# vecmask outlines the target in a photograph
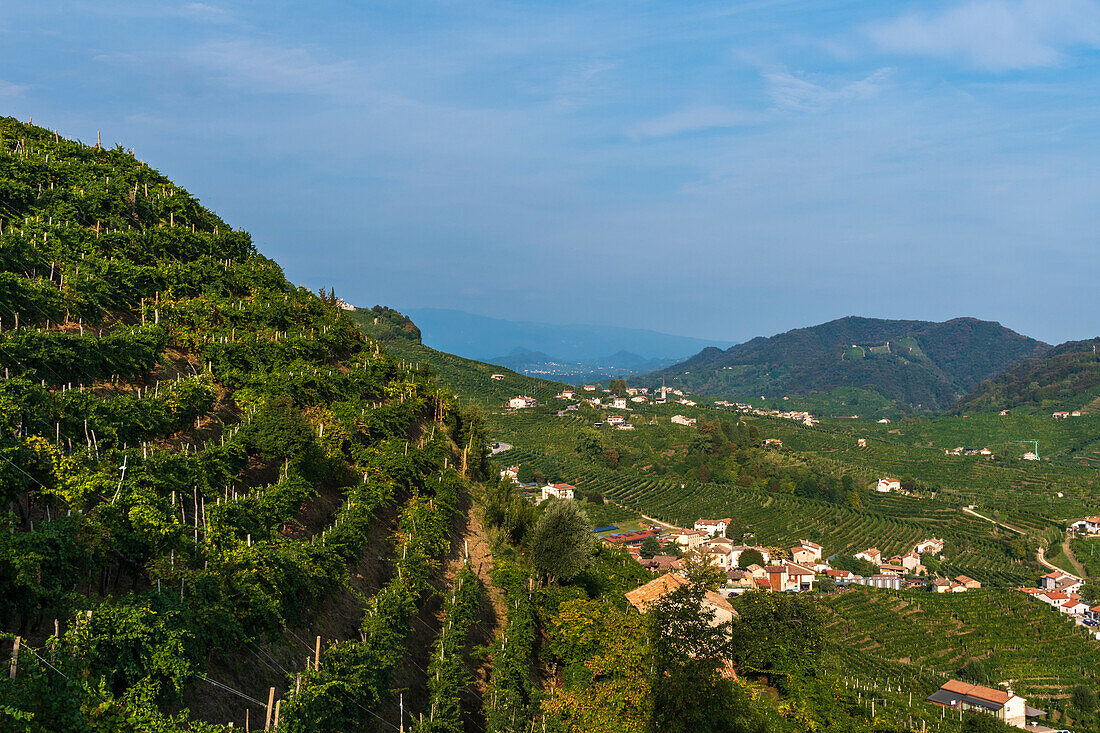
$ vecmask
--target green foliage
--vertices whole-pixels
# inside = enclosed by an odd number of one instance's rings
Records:
[[[655,537],[647,537],[642,543],[640,549],[640,554],[642,558],[650,559],[661,552],[661,546],[659,540]]]
[[[1096,710],[1098,703],[1097,695],[1094,689],[1086,685],[1082,684],[1074,686],[1071,692],[1071,703],[1074,708],[1085,713],[1090,713]]]
[[[584,512],[574,500],[550,500],[531,533],[530,550],[532,561],[539,573],[550,582],[572,579],[588,567],[591,563],[596,540],[591,531],[592,526]]]
[[[976,684],[987,685],[992,681],[986,664],[981,659],[971,658],[957,670],[957,675],[963,679]]]
[[[754,549],[749,549],[744,551],[739,555],[738,562],[738,567],[743,570],[754,564],[764,566],[764,561],[762,553]]]
[[[812,597],[804,594],[773,593],[753,591],[740,596],[735,606],[740,615],[735,626],[735,639],[733,653],[738,669],[746,673],[766,674],[773,685],[781,691],[788,694],[796,691],[817,673],[824,640],[824,617]]]

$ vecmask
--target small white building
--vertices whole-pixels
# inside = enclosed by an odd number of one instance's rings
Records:
[[[714,520],[702,519],[698,519],[694,525],[694,530],[703,531],[713,535],[723,535],[732,520],[728,518]]]
[[[504,380],[505,378],[505,374],[495,373],[490,376],[491,380],[497,381]]]
[[[540,501],[544,501],[550,498],[567,499],[575,499],[575,487],[562,483],[557,484],[549,484],[541,488],[541,496]]]
[[[876,491],[882,493],[888,493],[892,491],[901,491],[901,484],[900,480],[894,478],[886,477],[884,478],[880,478],[876,486]]]
[[[535,399],[525,396],[517,396],[509,400],[509,407],[515,409],[523,409],[537,406],[537,402]]]
[[[625,409],[627,406],[627,399],[622,397],[614,397],[612,400],[612,407],[615,409]]]
[[[500,472],[500,479],[509,480],[514,483],[518,483],[518,476],[519,466],[504,467]]]
[[[686,426],[694,426],[698,421],[694,418],[689,418],[682,415],[678,414],[671,417],[671,423]]]

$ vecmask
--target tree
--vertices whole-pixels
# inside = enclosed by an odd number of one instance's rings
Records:
[[[741,674],[767,674],[773,686],[788,695],[798,688],[802,678],[812,676],[820,659],[824,635],[824,623],[822,613],[816,602],[807,595],[751,591],[738,598],[737,609],[740,615],[735,626],[734,658]]]
[[[921,562],[927,569],[930,573],[940,573],[942,569],[942,564],[939,558],[939,555],[932,553],[926,553],[921,556]]]
[[[702,603],[707,589],[701,584],[689,582],[660,598],[647,612],[654,654],[653,669],[653,716],[649,729],[669,733],[708,730],[718,731],[735,730],[729,721],[735,713],[730,703],[732,692],[730,682],[717,673],[731,654],[731,626],[730,622],[718,623],[714,609]]]
[[[735,540],[740,539],[743,533],[740,527],[732,522],[727,525],[725,532],[725,538]]]
[[[620,460],[620,454],[618,450],[611,448],[603,451],[604,460],[607,466],[613,469],[618,467]]]
[[[1097,707],[1098,701],[1096,692],[1091,688],[1086,685],[1082,684],[1074,687],[1071,693],[1071,703],[1073,707],[1082,712],[1089,713],[1093,712]]]
[[[612,393],[618,396],[627,396],[627,386],[626,379],[614,379],[610,380],[609,388]]]
[[[763,565],[764,561],[762,553],[755,549],[746,549],[739,555],[738,566],[741,569],[745,569],[754,564]]]
[[[650,559],[661,552],[661,547],[659,542],[656,537],[651,536],[645,539],[642,543],[640,549],[640,556],[645,559]]]
[[[579,454],[586,457],[591,458],[601,457],[604,451],[603,436],[596,430],[592,428],[585,428],[580,432],[575,445],[575,451]]]
[[[830,564],[833,568],[844,571],[867,577],[877,574],[879,570],[874,564],[866,560],[857,558],[851,556],[837,555],[830,560]]]
[[[958,676],[966,680],[976,684],[986,685],[990,683],[990,677],[988,669],[983,661],[975,658],[971,658],[960,668],[957,671]]]
[[[542,576],[550,582],[571,579],[588,568],[592,561],[592,552],[596,542],[589,519],[575,501],[551,500],[531,532],[530,549],[532,561]]]
[[[517,480],[521,483],[527,484],[535,481],[535,470],[528,464],[524,464],[519,467],[517,474]]]
[[[676,557],[680,557],[683,553],[681,545],[674,540],[670,540],[664,545],[663,550],[664,554]]]

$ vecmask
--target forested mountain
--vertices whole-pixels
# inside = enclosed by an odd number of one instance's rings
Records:
[[[997,374],[1015,361],[1043,353],[1050,346],[1016,333],[996,323],[961,317],[943,323],[846,317],[813,327],[794,330],[768,338],[760,337],[728,349],[707,348],[687,361],[652,374],[650,382],[664,378],[670,386],[684,386],[692,391],[743,400],[831,390],[838,387],[863,388],[916,408],[939,409],[949,405],[984,379]]]
[[[1049,408],[1054,411],[1084,410],[1094,412],[1100,408],[1100,337],[1089,340],[1065,342],[1038,356],[1029,358],[1011,366],[1002,374],[983,382],[956,405],[959,411],[983,411],[1021,408],[1027,410]]]
[[[416,615],[436,593],[455,520],[468,495],[467,480],[485,477],[485,436],[422,371],[388,355],[328,299],[288,284],[277,264],[257,253],[247,233],[230,227],[185,191],[123,150],[84,145],[43,129],[0,117],[0,494],[10,513],[9,532],[0,532],[0,638],[13,660],[0,679],[0,731],[202,731],[263,726],[270,687],[279,704],[279,731],[374,730],[373,718],[396,720],[393,686],[412,687],[411,670],[428,665],[409,700],[421,707],[458,697],[468,674],[460,663],[425,689],[434,650],[431,635],[407,649]],[[476,609],[479,582],[454,582],[455,601]],[[461,655],[467,638],[458,630],[448,640],[448,664]],[[458,726],[460,711],[449,702],[439,719]],[[395,319],[394,333],[416,339],[415,326]]]

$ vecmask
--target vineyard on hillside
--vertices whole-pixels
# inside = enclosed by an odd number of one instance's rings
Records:
[[[429,662],[424,651],[409,653],[414,626],[451,629],[460,644],[480,580],[463,571],[440,623],[430,611],[448,591],[443,562],[456,551],[450,540],[469,500],[468,479],[485,476],[484,428],[418,367],[386,353],[327,298],[290,285],[277,264],[257,253],[246,233],[233,229],[188,194],[124,150],[85,145],[7,118],[0,120],[0,485],[11,523],[0,535],[0,630],[12,667],[0,680],[0,728],[34,731],[208,731],[264,727],[266,718],[280,719],[280,730],[335,731],[397,727],[396,703],[455,720],[454,697],[468,680],[462,662],[440,669],[431,690],[396,701],[393,684],[425,689],[428,673],[407,672]]]

